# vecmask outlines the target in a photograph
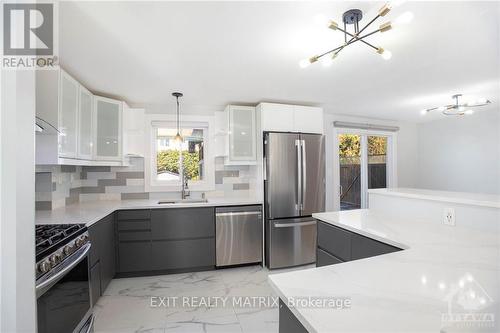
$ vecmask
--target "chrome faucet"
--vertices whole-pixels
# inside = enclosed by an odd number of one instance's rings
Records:
[[[182,182],[181,199],[183,200],[189,197],[190,197],[190,191],[188,185],[188,180],[183,171],[182,176]]]

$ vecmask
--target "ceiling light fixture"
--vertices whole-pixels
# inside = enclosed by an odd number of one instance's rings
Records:
[[[380,8],[376,16],[360,29],[359,23],[363,17],[362,11],[358,9],[352,9],[345,12],[342,17],[343,25],[343,29],[334,21],[330,20],[327,24],[328,28],[341,31],[344,35],[344,44],[328,51],[310,58],[301,60],[299,64],[301,68],[304,68],[324,57],[328,57],[328,60],[322,63],[330,65],[333,59],[337,57],[338,53],[348,46],[359,41],[376,51],[383,59],[388,60],[392,57],[392,53],[384,48],[375,46],[365,40],[368,37],[379,32],[383,33],[394,28],[394,26],[391,22],[387,22],[379,26],[379,28],[369,33],[362,34],[367,28],[379,18],[384,16],[390,11],[392,7],[398,3],[386,3],[382,8]],[[413,19],[413,14],[410,12],[404,12],[395,22],[396,25],[407,24]],[[353,25],[353,32],[347,32],[347,25]],[[318,17],[315,21],[322,20]]]
[[[180,133],[180,112],[179,97],[182,97],[183,95],[182,93],[178,92],[173,92],[172,95],[173,96],[176,98],[176,106],[177,126],[177,133],[175,137],[175,141],[179,143],[183,141],[183,139]]]
[[[455,103],[437,107],[429,108],[421,111],[421,114],[424,115],[430,112],[435,111],[441,111],[444,115],[453,116],[472,115],[475,111],[468,108],[475,107],[484,106],[492,103],[491,101],[485,98],[481,98],[474,101],[469,101],[465,103],[460,102],[460,98],[462,97],[462,94],[456,94],[451,97],[455,100]]]

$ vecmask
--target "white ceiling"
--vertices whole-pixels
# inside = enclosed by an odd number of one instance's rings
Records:
[[[420,121],[441,116],[420,116],[421,109],[451,102],[449,96],[457,92],[487,97],[495,103],[490,108],[498,109],[500,101],[499,2],[405,2],[374,25],[393,19],[405,11],[413,11],[414,19],[411,24],[370,38],[371,42],[393,52],[392,60],[385,61],[371,49],[360,43],[348,46],[328,69],[319,63],[302,70],[298,65],[299,61],[338,45],[343,39],[343,35],[318,25],[315,18],[320,13],[340,22],[343,11],[358,7],[365,12],[365,24],[384,3],[376,2],[101,2],[61,2],[59,9],[59,51],[62,65],[93,91],[122,98],[132,105],[148,107],[149,112],[174,112],[174,100],[170,92],[179,90],[185,94],[182,103],[183,112],[201,114],[221,110],[227,103],[242,103],[255,104],[261,101],[287,102],[321,106],[330,113],[399,120]]]

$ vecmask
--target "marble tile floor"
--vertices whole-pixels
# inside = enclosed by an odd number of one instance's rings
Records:
[[[253,332],[257,333],[278,332],[278,309],[275,302],[277,298],[267,281],[267,276],[287,271],[315,267],[311,265],[296,268],[270,271],[259,265],[200,272],[144,277],[113,279],[107,289],[94,308],[95,320],[95,333],[159,333],[182,332],[190,333],[207,332]],[[262,305],[257,302],[267,302]]]

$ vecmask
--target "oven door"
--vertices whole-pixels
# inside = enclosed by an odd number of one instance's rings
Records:
[[[88,243],[62,262],[57,268],[49,273],[49,275],[43,277],[36,283],[37,303],[37,315],[38,333],[60,333],[79,332],[89,321],[92,308],[90,298],[90,287],[88,263],[88,254],[90,247],[90,243]]]

